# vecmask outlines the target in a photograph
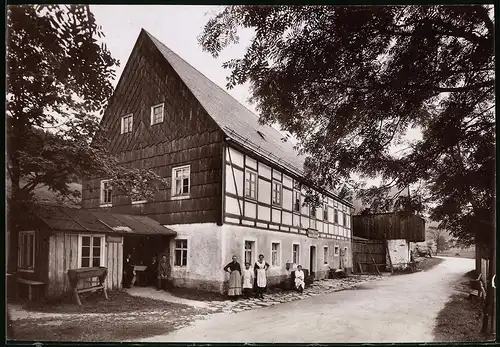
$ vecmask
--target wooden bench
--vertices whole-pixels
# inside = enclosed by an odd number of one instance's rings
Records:
[[[28,298],[31,302],[33,296],[32,293],[33,292],[32,289],[34,287],[38,287],[40,288],[46,284],[43,282],[25,279],[21,278],[16,278],[17,282],[21,284],[26,284],[28,287]],[[19,290],[17,293],[19,299]]]

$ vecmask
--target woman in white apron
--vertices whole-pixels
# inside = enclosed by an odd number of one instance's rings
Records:
[[[267,281],[266,272],[269,267],[268,263],[264,261],[264,255],[260,254],[259,256],[259,260],[256,262],[254,267],[256,280],[256,297],[259,298],[263,298],[263,294],[265,290],[267,285]]]

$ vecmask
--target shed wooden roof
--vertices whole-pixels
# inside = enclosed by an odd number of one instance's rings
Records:
[[[173,236],[177,235],[175,231],[165,227],[149,217],[143,216],[121,214],[97,211],[92,211],[66,207],[47,205],[37,205],[34,211],[35,215],[52,230],[71,232],[111,233],[120,234],[168,235]]]

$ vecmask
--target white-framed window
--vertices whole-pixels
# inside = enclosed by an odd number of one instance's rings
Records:
[[[316,207],[312,206],[310,206],[310,228],[313,229],[317,229],[316,220]]]
[[[300,263],[300,245],[298,244],[293,244],[292,247],[292,262],[295,264],[299,265]]]
[[[173,168],[172,173],[172,196],[188,196],[190,193],[190,165],[186,165],[181,167]]]
[[[324,264],[328,264],[328,246],[324,246],[323,251],[323,262]]]
[[[253,199],[257,199],[257,173],[251,170],[247,169],[245,169],[245,197],[251,198]]]
[[[255,241],[245,240],[244,243],[244,262],[252,264],[254,260],[255,248]]]
[[[176,239],[175,241],[174,254],[174,266],[183,267],[187,266],[188,252],[188,240],[186,239]]]
[[[280,266],[280,246],[281,246],[279,242],[272,242],[271,245],[271,265],[274,266]]]
[[[151,125],[153,125],[161,123],[164,121],[164,103],[160,103],[151,107]]]
[[[323,219],[324,221],[328,221],[328,205],[325,201],[323,204]]]
[[[104,205],[111,205],[112,203],[112,181],[110,180],[103,180],[101,181],[100,196],[100,202],[101,206]]]
[[[294,190],[293,193],[293,211],[296,212],[300,212],[301,204],[300,202],[301,198],[301,194],[300,190]]]
[[[35,242],[36,238],[36,234],[35,231],[19,231],[19,242],[18,262],[18,270],[21,271],[33,272],[35,267],[35,256],[36,252],[35,250],[36,246]]]
[[[134,200],[133,196],[132,198],[131,196],[131,203],[134,204],[142,204],[147,202],[147,200],[146,199],[142,199]],[[133,188],[135,189],[133,189],[134,193],[137,193],[137,189]]]
[[[334,247],[334,256],[338,256],[339,254],[339,247],[340,246],[336,245]]]
[[[341,217],[342,215],[341,221],[342,219],[342,224],[343,226],[347,226],[347,218],[346,218],[347,216],[345,212],[341,212]]]
[[[79,268],[92,267],[105,266],[105,235],[91,235],[79,234],[78,266]]]
[[[345,218],[345,226],[348,228],[350,228],[350,215],[346,214],[344,214]]]
[[[339,220],[338,215],[339,212],[336,208],[334,211],[334,223],[338,224]]]
[[[123,134],[128,133],[132,131],[133,123],[133,114],[129,114],[122,117],[121,118],[121,134]]]
[[[272,204],[275,205],[281,206],[282,204],[282,185],[280,182],[273,180],[272,185]]]

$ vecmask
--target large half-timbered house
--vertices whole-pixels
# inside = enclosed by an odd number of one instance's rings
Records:
[[[116,213],[144,214],[178,232],[167,247],[171,266],[171,276],[174,285],[216,291],[222,291],[228,278],[222,268],[236,254],[242,262],[255,262],[259,254],[263,254],[270,265],[268,277],[271,284],[276,284],[298,264],[311,271],[316,278],[325,277],[329,268],[352,268],[351,223],[352,205],[329,192],[321,190],[323,205],[315,209],[304,204],[305,188],[302,170],[304,159],[295,152],[292,144],[282,141],[282,135],[272,127],[260,125],[256,116],[222,89],[148,33],[142,30],[125,67],[112,99],[102,119],[102,124],[110,141],[110,149],[122,163],[139,168],[150,168],[166,179],[169,184],[161,188],[153,201],[136,201],[113,189],[112,182],[105,177],[86,180],[83,185],[83,208],[109,210]]]

